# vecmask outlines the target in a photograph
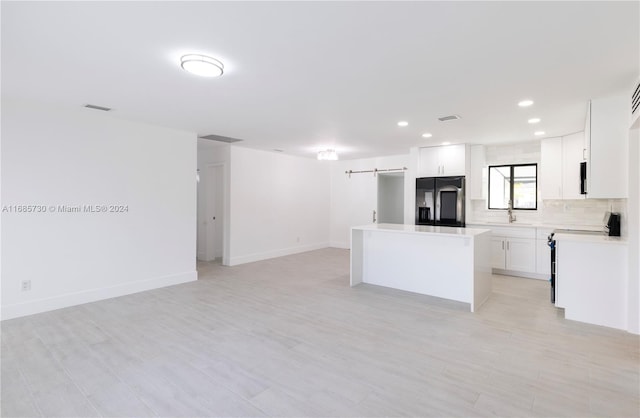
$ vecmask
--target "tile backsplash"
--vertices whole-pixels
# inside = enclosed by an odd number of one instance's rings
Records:
[[[514,214],[518,217],[516,222],[574,226],[594,226],[599,227],[603,225],[604,214],[608,211],[620,212],[622,220],[621,231],[623,236],[626,236],[627,226],[627,199],[582,199],[578,200],[543,200],[538,202],[538,209],[534,211],[515,210]],[[508,216],[506,210],[488,210],[486,200],[471,200],[471,206],[467,211],[467,223],[480,222],[506,222]]]

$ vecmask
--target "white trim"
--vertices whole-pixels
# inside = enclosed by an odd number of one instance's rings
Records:
[[[2,320],[10,319],[87,303],[126,295],[168,286],[180,284],[197,280],[198,276],[197,271],[190,271],[166,276],[124,283],[113,286],[87,290],[73,293],[69,293],[49,298],[34,300],[8,305],[3,305],[1,309]]]
[[[350,249],[349,243],[347,242],[331,241],[330,240],[329,247],[335,248],[346,249]]]
[[[321,249],[329,247],[329,243],[327,242],[305,245],[274,250],[261,253],[257,253],[229,258],[229,263],[223,265],[233,266],[248,263],[284,256],[300,253]]]

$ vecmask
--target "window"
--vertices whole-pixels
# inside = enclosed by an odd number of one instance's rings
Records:
[[[537,164],[520,164],[513,165],[489,166],[489,200],[488,205],[489,209],[508,209],[509,201],[513,201],[513,209],[526,210],[537,210]]]

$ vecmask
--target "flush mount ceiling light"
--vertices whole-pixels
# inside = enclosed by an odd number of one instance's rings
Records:
[[[218,60],[207,56],[196,54],[189,54],[181,57],[181,67],[185,70],[193,74],[205,77],[218,77],[222,75],[224,71],[224,65]]]
[[[540,122],[542,120],[539,118],[532,118],[528,120],[528,123],[531,124],[535,124]]]
[[[545,131],[538,131],[534,132],[534,135],[539,136],[545,135]]]
[[[443,141],[441,145],[446,146],[446,145],[450,145],[451,143],[452,142],[445,141],[444,143]]]
[[[400,121],[396,124],[400,127],[404,127],[408,126],[408,122],[406,121]]]
[[[338,156],[335,150],[331,149],[326,149],[328,150],[323,150],[318,152],[317,157],[318,160],[324,160],[333,161],[338,160]]]
[[[430,133],[425,133],[421,135],[423,136],[421,137],[426,138],[431,138],[433,135]]]
[[[527,99],[519,102],[518,105],[520,107],[527,107],[533,105],[534,102],[531,100]]]

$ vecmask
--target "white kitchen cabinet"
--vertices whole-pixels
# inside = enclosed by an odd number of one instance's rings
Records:
[[[536,239],[536,273],[546,275],[550,275],[551,271],[550,266],[550,259],[551,255],[547,240]]]
[[[539,173],[539,178],[541,194],[541,199],[563,199],[563,189],[562,178],[563,180],[562,137],[544,139],[541,142],[541,165]]]
[[[418,177],[458,176],[464,176],[466,167],[466,148],[464,144],[454,145],[431,147],[424,147],[419,149],[419,158]]]
[[[487,195],[487,175],[486,154],[484,145],[473,145],[469,147],[470,169],[467,181],[467,187],[466,192],[469,199],[486,199]]]
[[[491,264],[492,268],[499,269],[505,269],[506,264],[505,237],[497,237],[493,236],[491,242]]]
[[[628,198],[628,154],[629,98],[625,95],[619,95],[590,101],[587,112],[586,137],[588,151],[587,198]]]
[[[500,270],[506,270],[515,272],[530,273],[536,273],[536,251],[535,228],[509,227],[492,227],[492,268]]]
[[[508,270],[535,273],[536,269],[535,244],[535,240],[524,238],[509,238],[506,242],[506,270]]]
[[[580,194],[580,187],[581,183],[580,176],[580,164],[584,159],[584,132],[577,133],[562,137],[562,199],[583,199],[587,196]]]
[[[610,237],[563,234],[556,234],[556,306],[564,308],[565,318],[578,321],[626,330],[627,326],[627,308],[628,252],[627,243],[621,239],[611,239]]]

